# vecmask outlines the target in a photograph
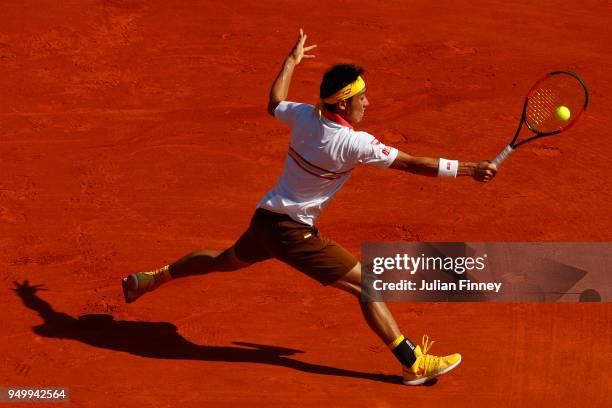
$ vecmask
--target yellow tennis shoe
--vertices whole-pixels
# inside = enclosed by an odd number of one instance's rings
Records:
[[[429,342],[428,335],[424,335],[422,341],[422,347],[417,345],[414,351],[416,359],[415,363],[409,368],[403,367],[403,384],[408,385],[420,385],[427,381],[442,375],[448,372],[457,366],[461,361],[461,355],[457,353],[446,356],[434,356],[427,353],[435,341]]]

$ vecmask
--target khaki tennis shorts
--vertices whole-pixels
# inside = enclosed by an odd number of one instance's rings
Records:
[[[332,284],[349,272],[358,262],[354,256],[340,245],[332,240],[321,235],[316,228],[296,221],[287,215],[273,212],[265,209],[258,208],[252,218],[249,227],[234,245],[236,257],[245,262],[254,263],[275,258],[299,270],[324,285]]]

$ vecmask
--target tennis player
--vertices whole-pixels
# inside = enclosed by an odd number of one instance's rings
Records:
[[[259,203],[248,228],[233,246],[222,251],[205,249],[188,254],[174,263],[154,271],[132,274],[121,281],[126,302],[130,303],[169,280],[218,271],[234,271],[274,257],[324,284],[352,293],[358,300],[366,322],[389,348],[402,365],[404,385],[417,385],[450,371],[460,363],[461,355],[435,356],[428,353],[431,345],[427,336],[423,336],[423,345],[415,345],[404,336],[384,302],[363,301],[361,297],[361,265],[355,257],[339,244],[320,233],[315,223],[324,208],[349,178],[354,167],[363,163],[434,177],[470,176],[479,181],[488,182],[496,175],[496,167],[488,161],[473,163],[423,157],[414,157],[383,144],[372,135],[362,131],[357,131],[352,127],[361,121],[369,104],[362,68],[351,65],[336,65],[324,74],[320,88],[320,102],[317,106],[286,101],[294,68],[304,59],[315,58],[309,52],[317,45],[305,46],[307,36],[300,30],[297,42],[285,60],[281,70],[272,85],[267,112],[291,127],[291,135],[283,172],[278,183]]]

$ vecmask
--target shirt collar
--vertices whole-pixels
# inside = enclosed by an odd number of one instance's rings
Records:
[[[350,129],[354,129],[353,126],[338,114],[330,111],[322,107],[321,111],[323,115],[324,116],[328,119],[339,124],[343,126],[349,127]]]

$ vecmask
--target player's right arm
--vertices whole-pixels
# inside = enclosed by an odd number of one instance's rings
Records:
[[[427,176],[434,177],[438,176],[440,160],[428,157],[418,157],[409,155],[403,152],[399,151],[395,159],[390,168]],[[496,166],[488,161],[481,161],[480,163],[464,162],[458,162],[457,176],[470,176],[478,181],[487,182],[491,180],[497,172]]]
[[[305,46],[307,35],[304,34],[302,29],[300,29],[297,42],[285,60],[282,68],[272,85],[269,96],[268,109],[268,113],[274,117],[274,112],[279,103],[285,100],[287,96],[291,80],[295,66],[299,64],[303,58],[314,58],[314,55],[306,54],[306,52],[314,49],[317,45]]]

